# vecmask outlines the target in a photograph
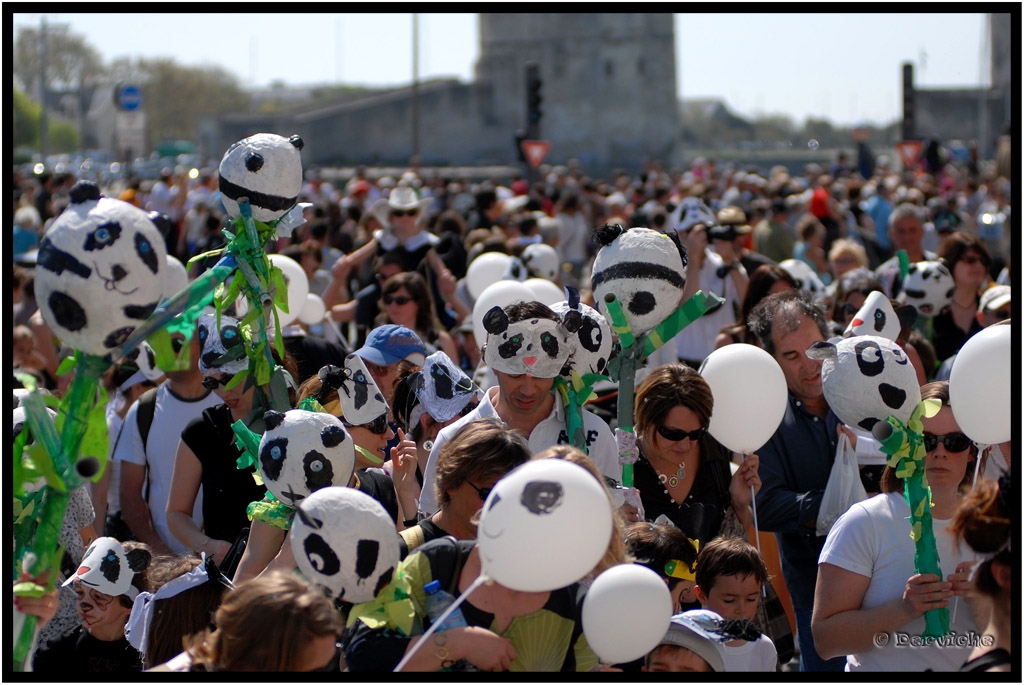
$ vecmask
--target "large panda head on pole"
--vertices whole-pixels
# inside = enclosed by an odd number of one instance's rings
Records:
[[[231,218],[240,217],[239,199],[248,198],[254,219],[264,223],[270,223],[278,219],[295,206],[303,183],[301,156],[303,142],[300,136],[294,135],[287,138],[272,133],[258,133],[231,145],[225,153],[219,166],[219,188],[225,209]]]

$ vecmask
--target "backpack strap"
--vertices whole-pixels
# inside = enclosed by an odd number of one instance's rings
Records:
[[[148,390],[141,395],[137,401],[139,405],[137,412],[137,424],[144,449],[144,451],[147,447],[148,436],[154,418],[158,388],[155,387]]]

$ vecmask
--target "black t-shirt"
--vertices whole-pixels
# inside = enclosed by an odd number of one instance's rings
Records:
[[[142,655],[124,638],[111,642],[98,640],[86,631],[81,625],[66,636],[38,648],[33,661],[33,671],[41,673],[64,673],[73,681],[82,680],[82,674],[100,674],[141,672],[142,668]]]
[[[181,440],[190,448],[202,465],[203,513],[205,532],[211,539],[234,541],[241,529],[249,525],[246,509],[251,502],[261,500],[266,492],[266,488],[257,484],[252,475],[256,470],[253,465],[244,470],[238,469],[236,461],[242,454],[235,443],[235,434],[231,428],[233,422],[228,405],[220,404],[204,410],[201,415],[190,422],[182,432]]]
[[[359,482],[358,490],[370,496],[382,504],[390,516],[397,524],[398,516],[398,504],[397,497],[392,478],[378,468],[373,467],[355,471]]]
[[[955,323],[950,306],[942,308],[939,314],[932,319],[933,325],[932,343],[934,347],[937,359],[941,362],[956,354],[968,339],[980,331],[982,327],[976,318],[972,318],[970,330],[966,333]]]

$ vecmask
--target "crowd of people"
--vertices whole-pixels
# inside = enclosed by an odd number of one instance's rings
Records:
[[[299,197],[305,222],[266,247],[296,261],[325,308],[320,321],[291,323],[274,357],[287,378],[289,407],[329,414],[355,456],[348,464],[320,462],[302,490],[279,491],[264,456],[247,455],[238,424],[259,436],[277,429],[291,412],[267,412],[267,389],[254,383],[245,354],[231,354],[245,312],[205,313],[192,335],[173,334],[174,352],[187,351],[185,368],[160,370],[144,346],[105,373],[110,460],[102,479],[76,490],[61,533],[66,557],[58,587],[42,597],[16,597],[16,608],[43,623],[32,665],[39,672],[226,671],[392,671],[399,662],[417,671],[905,671],[1010,670],[1011,443],[979,447],[961,431],[950,407],[949,376],[958,351],[983,328],[1010,323],[1013,277],[1009,177],[985,161],[893,170],[882,157],[867,176],[841,159],[827,168],[811,163],[799,174],[697,159],[684,171],[654,163],[606,181],[587,177],[579,163],[544,168],[538,181],[517,178],[468,183],[410,169],[399,178],[373,177],[363,168],[337,188],[310,169]],[[686,277],[718,303],[641,362],[634,385],[635,491],[625,488],[615,408],[601,395],[574,415],[563,397],[573,347],[551,342],[568,330],[564,314],[539,300],[507,303],[476,327],[470,265],[488,252],[507,256],[506,280],[549,279],[596,310],[590,276],[599,247],[591,233],[603,225],[651,228],[672,237],[686,256]],[[815,523],[842,436],[856,433],[838,419],[822,390],[821,362],[806,350],[863,324],[865,303],[875,294],[901,316],[893,337],[913,365],[922,397],[942,404],[937,414],[922,419],[935,534],[944,576],[917,573],[902,479],[890,466],[859,469],[868,499],[853,506],[822,536]],[[420,634],[429,624],[422,586],[435,579],[457,596],[482,575],[477,533],[485,501],[503,477],[529,461],[560,458],[584,467],[606,489],[615,520],[607,551],[597,566],[565,588],[525,593],[494,582],[478,587],[461,606],[467,625],[437,633],[424,649]],[[300,499],[328,485],[355,489],[378,502],[392,522],[401,561],[383,596],[412,584],[417,632],[359,619],[361,603],[330,596],[299,570],[287,537]],[[57,369],[74,350],[54,335],[34,298],[33,269],[46,230],[67,206],[74,177],[15,178],[14,359],[15,400],[32,390],[63,396],[71,375]],[[699,368],[715,350],[734,344],[757,345],[777,362],[787,383],[785,414],[774,436],[748,456],[734,453],[708,432],[716,401]],[[617,564],[642,564],[666,581],[673,613],[665,635],[646,655],[627,663],[604,663],[585,638],[582,609],[588,586]],[[212,266],[228,220],[213,172],[203,169],[195,179],[168,169],[157,182],[103,191],[159,216],[168,254],[183,262],[190,281]],[[926,611],[950,608],[953,634],[978,638],[901,649],[898,635],[921,635]],[[355,403],[354,377],[379,401]],[[774,533],[778,547],[761,552],[757,532]],[[552,247],[552,268],[531,246]],[[579,427],[585,444],[573,444],[572,425]],[[942,287],[918,278],[927,268]]]

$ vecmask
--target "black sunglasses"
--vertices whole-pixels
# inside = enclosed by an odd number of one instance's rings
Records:
[[[386,433],[388,429],[387,414],[383,414],[367,424],[356,424],[356,426],[365,427],[373,433],[377,435],[382,435]],[[346,425],[353,426],[353,424],[346,423]]]
[[[1009,319],[1012,313],[1010,309],[1000,309],[996,311],[991,313],[995,315],[999,320]]]
[[[664,438],[669,441],[678,442],[688,438],[693,441],[697,441],[707,433],[707,428],[703,427],[689,432],[684,430],[670,428],[662,425],[657,427],[657,432]]]
[[[400,305],[404,305],[412,301],[412,298],[407,297],[403,296],[397,296],[393,297],[389,295],[384,295],[382,300],[385,305],[389,305],[393,303]]]
[[[234,379],[234,374],[222,379],[218,379],[212,376],[206,377],[205,376],[201,382],[203,387],[209,390],[214,391],[218,389],[219,387],[228,385]]]
[[[392,210],[391,215],[395,217],[411,216],[415,216],[418,214],[418,210]]]
[[[928,432],[923,432],[923,438],[924,446],[927,452],[931,452],[936,449],[940,441],[949,452],[958,453],[967,450],[971,444],[970,438],[961,432],[955,432],[942,435],[935,435]]]
[[[481,501],[485,501],[493,489],[493,486],[484,488],[479,488],[469,481],[467,479],[466,483],[470,485],[477,493]]]

